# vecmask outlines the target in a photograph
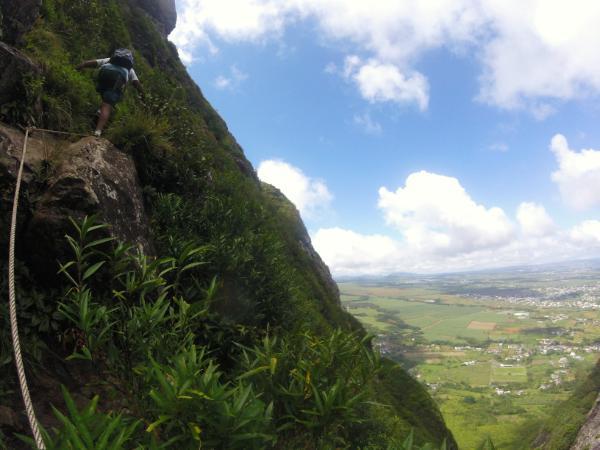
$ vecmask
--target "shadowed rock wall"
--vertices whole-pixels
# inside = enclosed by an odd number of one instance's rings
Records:
[[[19,227],[17,239],[17,248],[21,258],[25,260],[32,271],[42,282],[51,283],[55,279],[57,270],[56,261],[65,259],[69,253],[64,236],[73,230],[68,217],[79,219],[86,215],[95,214],[99,220],[111,226],[110,234],[120,240],[137,245],[147,254],[153,253],[149,238],[148,224],[137,174],[132,157],[119,150],[105,139],[87,137],[73,143],[56,139],[51,135],[35,132],[29,140],[20,201]],[[0,223],[3,229],[8,229],[14,185],[24,137],[20,131],[0,124]],[[6,236],[2,236],[0,243],[6,245]]]
[[[42,0],[0,0],[0,9],[1,31],[0,40],[13,44],[19,42],[21,36],[32,27],[39,14],[40,8],[42,4]]]
[[[168,35],[175,27],[177,19],[175,0],[137,0],[138,5],[148,12],[148,13],[160,26],[164,35]]]

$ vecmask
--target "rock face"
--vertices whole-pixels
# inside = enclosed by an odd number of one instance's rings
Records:
[[[0,17],[2,28],[2,33],[0,39],[11,44],[18,43],[22,35],[31,29],[35,21],[39,15],[42,0],[0,0]]]
[[[151,254],[152,250],[148,237],[148,224],[137,174],[132,158],[117,149],[107,140],[87,137],[73,143],[58,140],[51,136],[36,132],[29,141],[22,190],[21,209],[17,242],[18,252],[36,276],[49,283],[55,276],[57,267],[49,267],[48,261],[65,260],[67,250],[64,235],[72,230],[69,217],[79,219],[86,215],[96,214],[99,220],[111,225],[110,233],[118,239],[138,245],[147,253]],[[14,189],[14,183],[24,135],[13,129],[0,124],[0,190],[2,230],[7,229],[4,224],[8,222]]]
[[[10,225],[10,221],[15,183],[20,159],[19,157],[23,142],[23,134],[15,129],[3,126],[0,126],[0,231],[0,249],[4,254],[8,244],[8,232]],[[38,156],[43,152],[32,149],[32,155],[28,163],[24,168],[21,191],[22,192],[18,220],[18,230],[22,231],[30,215],[31,204],[29,192],[32,187],[34,174],[33,168],[39,163]],[[34,143],[31,147],[35,147]]]
[[[177,17],[175,0],[138,0],[138,4],[152,16],[162,27],[164,34],[167,35],[175,28]]]
[[[579,431],[575,443],[571,446],[570,450],[600,450],[600,396],[599,394],[594,406],[588,414],[586,421]]]
[[[22,102],[25,95],[23,84],[23,76],[39,74],[40,70],[29,58],[19,51],[3,42],[0,42],[0,106],[16,101]]]

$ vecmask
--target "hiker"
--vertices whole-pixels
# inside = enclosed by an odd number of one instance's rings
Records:
[[[130,81],[143,97],[144,92],[140,82],[133,68],[134,61],[132,52],[129,49],[121,48],[115,51],[112,57],[94,60],[85,61],[76,67],[77,70],[100,67],[96,89],[102,98],[102,102],[99,112],[99,117],[94,135],[100,137],[115,105],[121,100],[127,83]]]

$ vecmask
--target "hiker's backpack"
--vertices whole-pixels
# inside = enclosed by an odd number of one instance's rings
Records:
[[[134,60],[132,52],[129,49],[121,48],[114,51],[113,55],[110,59],[110,63],[114,65],[120,66],[125,68],[128,70],[132,69],[134,64]]]
[[[100,92],[107,90],[123,91],[124,88],[128,80],[129,71],[124,67],[112,63],[108,63],[101,66],[98,76],[98,83],[97,90]]]

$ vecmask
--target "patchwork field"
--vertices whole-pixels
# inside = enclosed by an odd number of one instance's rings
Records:
[[[473,321],[471,322],[470,322],[467,328],[471,329],[482,330],[490,331],[495,329],[497,323],[493,322],[483,322]]]
[[[517,301],[512,297],[503,298],[498,292],[520,292],[516,287],[488,289],[494,296],[483,299],[469,293],[468,289],[462,288],[466,295],[444,292],[443,288],[381,285],[363,285],[356,283],[339,283],[343,306],[377,336],[376,342],[384,354],[403,363],[417,379],[428,386],[462,449],[477,449],[487,436],[491,436],[497,449],[529,449],[525,436],[533,438],[537,427],[552,410],[553,406],[568,396],[574,386],[576,373],[585,374],[596,361],[600,340],[600,314],[598,310],[555,307],[551,309]],[[488,292],[485,282],[478,282],[477,290]],[[543,283],[533,281],[537,290]],[[528,296],[533,291],[524,290]]]
[[[460,304],[461,298],[456,296],[443,296],[427,291],[411,289],[411,295],[402,295],[401,290],[381,289],[363,289],[361,295],[347,295],[349,287],[342,285],[342,302],[350,312],[360,318],[362,314],[372,318],[376,316],[375,312],[401,320],[407,324],[421,329],[426,340],[431,342],[440,341],[452,342],[459,344],[472,340],[501,339],[535,342],[536,338],[535,333],[521,334],[523,329],[540,327],[538,321],[515,316],[519,311],[497,309],[476,305],[471,301],[467,304]],[[365,294],[371,290],[377,292],[384,291],[388,294],[395,292],[396,297],[368,296],[369,306],[365,308]],[[370,324],[377,329],[388,329],[382,324],[377,324],[371,320]],[[453,301],[450,303],[439,303],[441,297]],[[371,309],[370,313],[365,309]]]

